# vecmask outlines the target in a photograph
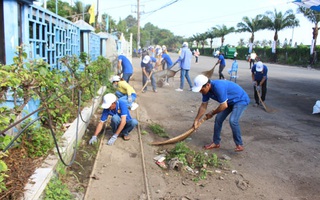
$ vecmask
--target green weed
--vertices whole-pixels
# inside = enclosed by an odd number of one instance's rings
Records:
[[[152,123],[154,124],[149,125],[149,127],[153,133],[158,135],[160,137],[165,138],[169,138],[169,136],[165,131],[163,127],[160,127],[162,126],[156,123]]]

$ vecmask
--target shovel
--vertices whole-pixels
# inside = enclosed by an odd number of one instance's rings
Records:
[[[259,90],[256,88],[256,91],[260,102],[263,106],[265,111],[269,113],[271,113],[271,110],[269,109],[268,108],[264,102],[262,101]]]
[[[146,86],[147,86],[149,81],[148,81],[146,81],[145,85],[142,87],[141,92],[143,91]],[[148,77],[148,80],[150,80],[151,77],[153,73],[153,70],[152,70]]]
[[[165,141],[156,141],[151,143],[151,145],[163,145],[176,143],[181,141],[185,139],[191,135],[195,130],[195,128],[193,127],[191,128],[187,131],[182,134],[179,135],[173,138],[169,139]],[[205,121],[208,119],[205,117],[199,122],[199,126]]]

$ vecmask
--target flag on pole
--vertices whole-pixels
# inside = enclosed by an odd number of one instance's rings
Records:
[[[106,25],[106,32],[110,32],[108,31],[109,29],[109,18],[107,14],[105,19]]]
[[[95,16],[94,5],[91,5],[88,11],[88,12],[90,15],[89,24],[95,23]]]
[[[313,10],[318,11],[320,12],[320,0],[296,0],[292,2],[298,5],[298,6],[302,6]]]

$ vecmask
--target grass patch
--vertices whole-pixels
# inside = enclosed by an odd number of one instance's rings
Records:
[[[162,126],[156,123],[152,123],[154,124],[150,124],[149,127],[153,133],[159,136],[160,137],[165,138],[169,138],[169,136],[165,131],[163,127],[160,127]]]

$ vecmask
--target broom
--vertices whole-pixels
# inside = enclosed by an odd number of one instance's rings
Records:
[[[195,128],[193,127],[191,128],[187,131],[182,134],[175,137],[167,140],[165,141],[160,141],[152,142],[151,145],[160,145],[171,144],[176,143],[185,139],[191,135],[195,130]],[[205,121],[208,119],[205,117],[199,122],[199,126]]]
[[[214,65],[214,67],[210,70],[202,72],[202,74],[209,78],[210,79],[212,77],[214,70],[217,65],[218,64]]]

